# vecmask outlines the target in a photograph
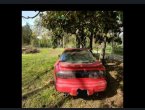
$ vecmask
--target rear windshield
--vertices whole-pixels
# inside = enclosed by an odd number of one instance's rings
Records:
[[[61,55],[60,60],[63,62],[80,63],[90,63],[96,61],[96,60],[93,56],[91,52],[87,50],[68,50],[66,51]]]

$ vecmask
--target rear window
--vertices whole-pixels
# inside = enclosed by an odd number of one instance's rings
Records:
[[[60,58],[61,61],[64,62],[79,63],[90,63],[96,61],[96,60],[93,56],[91,52],[87,50],[68,50],[64,51]]]

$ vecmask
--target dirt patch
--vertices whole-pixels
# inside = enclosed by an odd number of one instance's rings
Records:
[[[117,94],[112,97],[108,98],[105,99],[102,105],[103,109],[104,107],[107,108],[105,107],[110,108],[122,108],[123,106],[123,93],[121,89],[117,89]]]

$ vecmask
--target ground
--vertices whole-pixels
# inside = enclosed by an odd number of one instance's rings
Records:
[[[22,107],[25,108],[52,108],[56,107],[61,108],[122,108],[123,106],[123,62],[122,57],[121,57],[117,55],[111,55],[109,59],[113,59],[113,61],[108,60],[108,66],[106,67],[108,75],[109,75],[109,82],[107,90],[103,93],[99,93],[99,95],[95,94],[91,96],[87,97],[83,94],[76,97],[72,97],[70,96],[64,97],[62,93],[57,92],[54,87],[53,80],[53,66],[55,62],[58,58],[58,55],[64,50],[60,48],[56,49],[52,49],[42,48],[44,49],[40,49],[40,53],[32,54],[22,54]]]

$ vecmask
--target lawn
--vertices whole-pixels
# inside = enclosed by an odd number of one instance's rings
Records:
[[[122,83],[121,83],[123,80],[122,76],[123,72],[123,68],[117,65],[115,67],[111,67],[110,70],[110,77],[112,80],[110,87],[104,94],[97,97],[94,95],[90,97],[80,98],[82,97],[70,97],[72,96],[65,97],[64,98],[63,93],[60,93],[55,90],[54,85],[49,82],[53,80],[53,66],[57,59],[58,59],[58,55],[62,53],[63,49],[61,48],[54,49],[48,48],[40,48],[40,53],[30,54],[22,54],[22,107],[25,108],[52,108],[56,107],[67,108],[88,108],[113,107],[122,107],[123,96],[122,91],[120,96],[120,92],[116,93],[116,91],[120,91],[120,86],[122,89]],[[116,102],[121,102],[121,106],[116,105],[115,106]],[[119,100],[119,101],[116,100],[120,99]]]
[[[53,80],[53,66],[55,62],[58,58],[58,54],[59,54],[64,50],[62,49],[52,49],[42,48],[44,49],[40,49],[40,53],[34,54],[22,54],[22,95],[23,99],[22,103],[22,107],[40,107],[55,105],[56,101],[60,100],[61,98],[62,97],[58,97],[56,98],[57,95],[60,95],[55,90],[53,85],[49,85],[49,81],[52,80]]]

